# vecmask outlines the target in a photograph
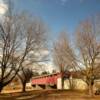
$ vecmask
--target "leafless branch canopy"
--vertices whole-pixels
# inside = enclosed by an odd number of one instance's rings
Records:
[[[63,72],[64,70],[68,70],[67,71],[72,69],[73,67],[73,65],[74,67],[76,63],[75,62],[75,57],[72,49],[67,36],[66,37],[66,32],[61,32],[60,35],[59,39],[57,39],[59,40],[55,42],[54,45],[53,53],[54,63],[61,69],[59,70]]]
[[[46,33],[47,31],[44,23],[40,20],[33,17],[32,18],[27,15],[23,14],[18,14],[20,15],[6,17],[2,23],[0,25],[0,84],[2,84],[4,86],[8,84],[16,75],[21,67],[27,65],[28,63],[32,65],[33,62],[36,61],[37,61],[36,54],[42,48],[43,48],[46,41]],[[31,54],[34,57],[30,57]],[[30,62],[31,60],[31,64]]]

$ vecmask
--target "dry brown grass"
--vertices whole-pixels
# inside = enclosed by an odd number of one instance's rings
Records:
[[[97,96],[91,97],[84,92],[80,91],[68,91],[54,90],[37,90],[39,91],[36,90],[34,91],[32,91],[24,93],[18,92],[20,93],[11,93],[1,94],[0,96],[0,100],[100,100],[100,96]]]

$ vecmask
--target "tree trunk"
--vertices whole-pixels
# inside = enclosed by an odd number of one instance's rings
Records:
[[[4,85],[0,83],[0,94],[2,91],[4,86],[2,86]]]
[[[73,90],[74,89],[74,85],[73,80],[69,78],[69,86],[70,90]]]
[[[72,76],[72,74],[69,78],[69,86],[70,90],[73,90],[75,88]]]
[[[21,84],[23,85],[22,88],[22,92],[26,92],[25,87],[26,89],[26,82]]]
[[[93,82],[90,81],[89,84],[89,94],[92,98],[93,97],[93,93],[94,95],[93,90]]]
[[[62,89],[64,89],[64,77],[62,77],[61,81]]]

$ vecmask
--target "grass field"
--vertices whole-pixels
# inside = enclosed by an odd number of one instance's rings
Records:
[[[36,91],[31,91],[24,93],[19,92],[15,93],[5,93],[0,95],[0,100],[100,100],[100,96],[95,96],[91,98],[90,96],[83,92],[79,91],[68,91],[54,90],[38,90],[40,91],[34,90]]]

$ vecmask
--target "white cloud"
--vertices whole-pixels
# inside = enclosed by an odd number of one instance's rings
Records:
[[[5,14],[8,8],[8,7],[4,2],[3,0],[0,0],[0,14],[3,15]]]

